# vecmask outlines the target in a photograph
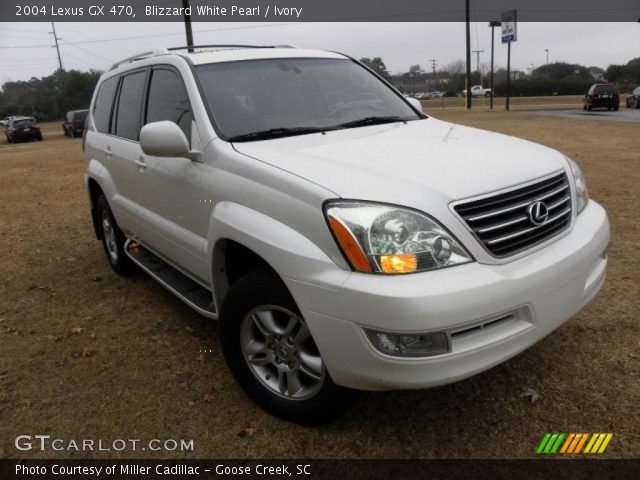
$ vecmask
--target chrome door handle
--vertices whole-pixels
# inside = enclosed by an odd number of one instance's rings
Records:
[[[104,153],[107,159],[108,159],[112,156],[112,152],[110,147],[106,147],[104,150]]]
[[[140,157],[140,158],[134,161],[135,165],[139,168],[141,169],[145,169],[147,168],[147,164],[145,162],[143,157]]]

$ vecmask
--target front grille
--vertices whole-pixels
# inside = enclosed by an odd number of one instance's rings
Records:
[[[571,195],[569,182],[566,173],[561,173],[529,185],[480,199],[458,204],[453,209],[466,223],[486,249],[496,257],[505,257],[527,249],[552,237],[569,227],[571,220]],[[528,210],[530,205],[537,201],[543,202],[548,209],[548,217],[542,224],[536,225],[532,220]]]

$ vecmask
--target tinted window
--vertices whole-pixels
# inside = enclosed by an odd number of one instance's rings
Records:
[[[100,86],[93,110],[94,121],[97,130],[105,133],[109,133],[109,123],[114,96],[118,82],[118,77],[113,77],[103,82]]]
[[[191,129],[193,117],[187,93],[181,78],[177,73],[171,70],[159,69],[153,71],[149,91],[147,110],[146,123],[167,120],[174,122],[181,128],[190,142],[191,139]]]
[[[15,120],[14,122],[14,126],[17,127],[21,127],[35,125],[36,123],[35,119],[31,118],[23,118],[25,119]]]
[[[84,123],[85,120],[87,115],[87,111],[76,111],[73,116],[73,121],[81,123]]]
[[[132,140],[138,140],[141,126],[141,122],[140,118],[142,101],[146,77],[146,71],[123,76],[122,84],[119,95],[115,131],[115,135]]]
[[[617,93],[617,89],[612,85],[597,85],[595,91],[597,93]]]

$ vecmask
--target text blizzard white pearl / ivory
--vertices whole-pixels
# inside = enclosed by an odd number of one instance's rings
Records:
[[[302,7],[280,7],[277,5],[268,5],[264,6],[246,7],[231,6],[231,15],[242,16],[261,16],[261,11],[264,11],[264,17],[267,18],[270,16],[285,17],[291,17],[300,18],[302,11]]]

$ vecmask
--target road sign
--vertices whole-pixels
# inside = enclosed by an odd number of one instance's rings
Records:
[[[502,43],[509,43],[517,41],[517,15],[516,10],[511,10],[501,14],[501,23]]]

